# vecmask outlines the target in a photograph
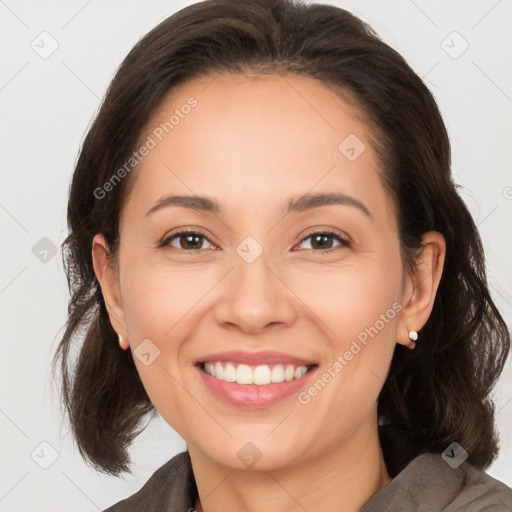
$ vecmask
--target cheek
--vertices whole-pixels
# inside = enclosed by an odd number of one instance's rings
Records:
[[[193,274],[186,269],[169,265],[149,263],[142,258],[131,258],[127,255],[121,278],[122,286],[123,305],[130,334],[135,345],[146,338],[150,338],[157,344],[166,350],[174,345],[167,342],[173,339],[174,333],[179,332],[182,320],[197,304],[208,289],[208,275],[200,272]]]
[[[324,331],[332,346],[338,350],[343,350],[350,341],[359,337],[364,341],[364,332],[373,327],[386,336],[392,329],[401,307],[399,303],[402,277],[400,261],[392,257],[384,258],[379,254],[372,258],[366,258],[344,266],[327,268],[321,272],[312,271],[307,274],[302,273],[293,286],[297,296],[302,297],[312,314],[311,318],[316,317],[315,323],[324,326]],[[375,330],[371,329],[374,337],[376,336]]]
[[[193,331],[194,314],[201,299],[212,285],[204,274],[198,272],[195,277],[185,269],[173,268],[169,265],[150,263],[145,259],[134,254],[126,254],[124,264],[121,268],[121,284],[123,304],[130,340],[130,346],[140,378],[153,404],[165,417],[167,421],[172,420],[173,427],[180,432],[183,418],[175,414],[175,410],[182,410],[190,396],[179,383],[183,382],[186,358],[184,354],[188,334]],[[149,365],[140,355],[149,352]]]
[[[341,411],[347,408],[364,416],[374,404],[385,380],[395,346],[396,323],[402,307],[399,301],[401,288],[402,268],[398,255],[390,252],[389,257],[382,257],[382,253],[374,258],[367,258],[362,265],[357,264],[341,269],[333,269],[314,280],[304,279],[301,293],[306,297],[308,306],[317,317],[316,324],[322,326],[325,338],[323,369],[319,377],[327,386],[317,381],[315,389],[306,390],[309,396],[303,396],[303,403],[318,395],[323,395],[314,406],[323,411],[320,415],[329,416],[329,408],[335,402]]]

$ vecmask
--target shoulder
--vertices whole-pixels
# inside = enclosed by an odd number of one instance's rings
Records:
[[[196,489],[189,453],[183,452],[178,454],[156,470],[140,490],[134,494],[104,510],[103,512],[139,512],[143,510],[148,512],[185,511],[194,506]]]
[[[512,511],[512,489],[483,471],[465,462],[453,467],[438,453],[425,453],[412,460],[392,481],[373,496],[360,511],[362,512],[407,511],[428,512],[442,511],[447,512],[507,512]]]

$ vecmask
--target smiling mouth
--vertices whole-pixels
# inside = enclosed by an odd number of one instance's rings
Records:
[[[304,366],[289,364],[251,365],[220,361],[218,362],[203,362],[198,364],[204,373],[221,381],[243,385],[263,386],[296,380],[301,378],[318,365],[314,364]]]

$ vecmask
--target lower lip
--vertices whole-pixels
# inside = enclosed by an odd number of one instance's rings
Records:
[[[207,387],[219,398],[230,404],[241,408],[252,409],[257,409],[267,407],[283,401],[297,393],[303,388],[317,368],[316,366],[310,369],[303,377],[289,381],[265,385],[241,385],[236,382],[232,383],[221,380],[211,376],[205,373],[199,365],[195,367],[200,374]]]

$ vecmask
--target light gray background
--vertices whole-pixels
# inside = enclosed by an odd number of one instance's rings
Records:
[[[2,335],[0,417],[1,440],[0,509],[4,511],[97,511],[137,491],[158,467],[185,447],[184,441],[159,417],[133,444],[134,475],[121,478],[108,477],[91,470],[80,457],[59,411],[59,396],[49,379],[49,365],[66,319],[68,292],[59,252],[56,256],[50,250],[62,243],[66,234],[65,216],[68,185],[80,144],[119,62],[140,37],[170,14],[193,2],[187,1],[34,1],[0,1],[0,42],[3,56],[0,72],[1,168],[0,218],[2,247],[0,265],[0,322]],[[361,0],[324,2],[347,8],[370,23],[387,42],[399,51],[425,80],[437,99],[452,138],[454,179],[464,187],[462,194],[478,224],[485,246],[491,291],[509,326],[512,322],[512,178],[511,173],[512,113],[512,2],[504,0],[453,1],[429,0]],[[512,487],[512,367],[510,361],[495,392],[498,425],[503,451],[488,472]],[[39,54],[52,49],[53,39],[59,44],[55,52],[44,59]]]

